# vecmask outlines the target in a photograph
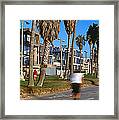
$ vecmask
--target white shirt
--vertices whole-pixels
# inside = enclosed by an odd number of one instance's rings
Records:
[[[72,73],[70,77],[71,84],[72,83],[82,83],[82,79],[84,75],[82,74],[84,73]]]

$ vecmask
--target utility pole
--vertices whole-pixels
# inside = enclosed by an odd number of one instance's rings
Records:
[[[61,51],[60,58],[61,62],[60,63],[60,68],[61,66],[60,73],[60,77],[63,78],[63,74],[62,67],[62,42],[64,42],[62,39],[58,38],[59,41],[60,39],[60,53]]]

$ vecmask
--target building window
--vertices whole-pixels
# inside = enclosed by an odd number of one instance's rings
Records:
[[[52,56],[49,57],[49,62],[47,63],[52,64]]]
[[[80,53],[81,52],[77,51],[77,57],[80,57]]]
[[[80,70],[80,64],[78,67],[78,70]]]
[[[76,56],[76,51],[74,49],[74,56]]]
[[[62,58],[64,61],[65,59],[65,53],[63,51]]]
[[[25,56],[24,59],[24,65],[29,65],[29,56]]]
[[[50,48],[50,55],[54,54],[53,53],[53,50],[51,46]]]
[[[65,65],[65,60],[64,61],[63,59],[62,64]]]
[[[26,46],[24,46],[24,54],[29,55],[30,49],[30,47]]]
[[[76,50],[76,55],[78,58],[78,50]]]
[[[27,41],[30,42],[30,35],[27,35]]]
[[[78,57],[76,60],[77,65],[78,64],[80,64],[80,61]]]
[[[80,64],[83,64],[83,59],[80,59]]]
[[[76,63],[76,58],[74,56],[74,63]]]
[[[74,70],[77,70],[77,66],[75,64],[73,67]]]

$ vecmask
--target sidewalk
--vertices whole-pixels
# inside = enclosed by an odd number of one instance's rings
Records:
[[[73,100],[72,95],[72,89],[69,90],[57,93],[49,94],[50,95],[38,96],[33,96],[29,99],[32,100]],[[81,96],[80,100],[98,100],[99,98],[99,87],[97,86],[95,86],[93,87],[82,88],[81,91]]]

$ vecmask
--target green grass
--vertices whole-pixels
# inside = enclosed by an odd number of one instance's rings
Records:
[[[67,86],[68,85],[67,82],[49,82],[45,81],[43,87],[44,88],[62,88],[63,86],[63,88]]]
[[[97,79],[95,74],[91,75],[92,74],[88,74],[86,75],[85,73],[84,78],[86,78]]]
[[[59,76],[55,75],[56,76],[46,76],[46,78],[44,79],[49,80],[54,80],[52,81],[57,80],[62,80],[64,79],[60,79]],[[39,76],[38,74],[37,80],[39,80]]]
[[[46,80],[59,80],[59,76],[46,76]]]
[[[24,81],[20,80],[20,86],[27,86],[28,84],[28,80]]]
[[[63,87],[67,86],[67,81],[59,78],[59,76],[46,76],[46,79],[44,81],[43,88],[50,88]],[[84,79],[89,80],[87,81],[97,82],[99,79],[96,78],[96,75],[86,74],[88,75],[84,75]],[[28,86],[28,80],[24,81],[20,81],[20,86]],[[35,87],[38,87],[35,85],[37,85],[39,77],[38,79],[38,76],[36,81],[34,81]]]
[[[59,76],[46,76],[46,79],[44,81],[43,88],[53,88],[64,87],[68,85],[66,80],[60,79],[59,80]],[[20,86],[28,86],[28,80],[24,81],[20,81]],[[33,87],[38,87],[36,86],[38,82],[39,77],[38,79],[38,76],[36,81],[34,81],[35,86]]]
[[[84,75],[84,80],[89,81],[93,84],[96,85],[100,84],[99,83],[99,79],[95,77],[97,76],[95,74],[91,75],[92,74],[86,74],[88,75]]]
[[[68,84],[67,82],[62,82],[58,81],[56,82],[52,82],[44,81],[43,87],[41,88],[62,88],[62,87],[64,88],[69,85]],[[21,86],[24,87],[22,86],[26,87],[28,85],[28,81],[20,81],[20,86]],[[38,88],[40,86],[34,86],[34,88]]]

